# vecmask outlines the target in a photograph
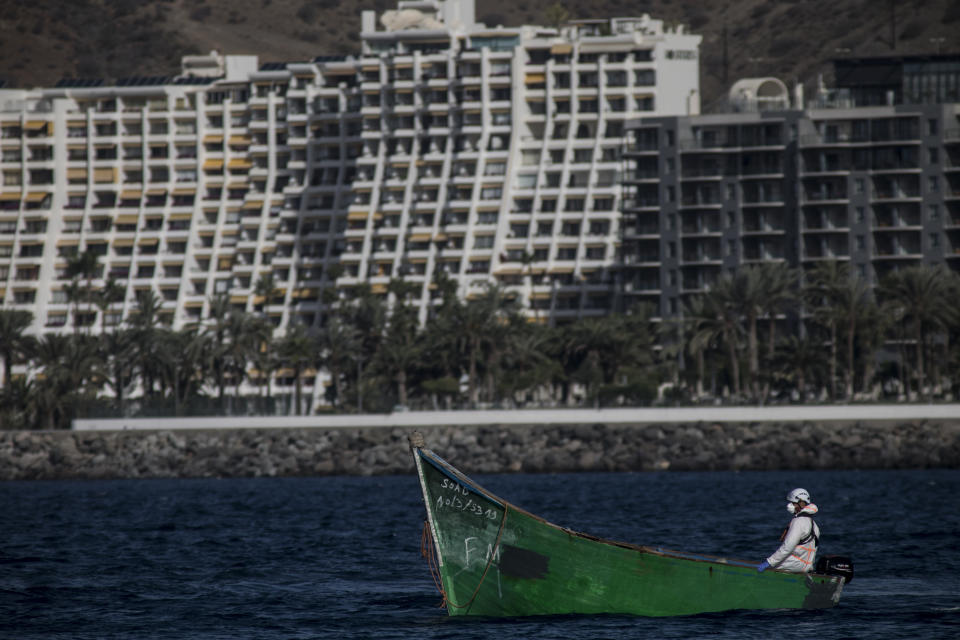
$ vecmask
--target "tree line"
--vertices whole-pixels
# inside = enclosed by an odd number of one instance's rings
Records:
[[[385,298],[362,284],[348,300],[325,295],[328,310],[319,328],[294,323],[279,333],[262,310],[250,313],[236,309],[226,294],[210,298],[208,319],[175,330],[166,324],[161,301],[151,290],[139,292],[132,313],[115,327],[105,322],[110,305],[123,298],[123,289],[109,280],[96,288],[97,260],[84,254],[71,261],[68,295],[72,305],[73,332],[27,335],[33,316],[28,310],[0,309],[1,423],[5,428],[68,428],[73,417],[100,415],[209,415],[389,411],[398,405],[418,409],[542,406],[634,406],[707,402],[745,403],[929,399],[951,395],[960,370],[958,294],[960,277],[945,267],[913,266],[891,272],[874,288],[843,263],[825,262],[804,273],[780,263],[744,267],[685,299],[676,318],[659,318],[651,305],[639,304],[626,311],[555,326],[530,321],[515,293],[491,283],[481,295],[460,299],[454,282],[439,275],[436,302],[422,324],[412,300],[415,287],[398,279],[391,282]],[[311,406],[302,389],[311,383],[326,384],[320,406]],[[267,295],[272,284],[265,280],[257,285]],[[98,310],[102,325],[93,332]]]

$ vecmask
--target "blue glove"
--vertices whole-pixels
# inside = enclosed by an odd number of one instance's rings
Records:
[[[761,573],[765,571],[766,569],[770,568],[770,564],[766,561],[762,561],[757,567],[757,571]]]

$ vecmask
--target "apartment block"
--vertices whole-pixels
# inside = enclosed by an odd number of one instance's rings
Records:
[[[650,301],[664,317],[677,313],[683,296],[703,291],[717,278],[746,264],[777,260],[805,270],[824,260],[844,261],[869,282],[876,284],[887,272],[912,264],[944,264],[960,272],[960,103],[943,103],[935,91],[928,92],[929,102],[898,103],[894,87],[913,81],[909,74],[884,74],[881,84],[872,64],[864,67],[867,78],[859,78],[844,65],[845,75],[837,75],[850,85],[822,91],[804,108],[798,108],[780,81],[759,80],[741,95],[731,90],[731,111],[723,114],[643,118],[628,124],[627,174],[623,226],[623,302]],[[956,86],[960,65],[954,65],[952,79],[940,79],[942,87]],[[900,65],[917,73],[917,60],[900,59]],[[933,70],[941,69],[942,60],[932,60]],[[857,91],[868,106],[858,105]],[[891,104],[876,104],[879,95]]]
[[[392,277],[418,284],[421,319],[434,301],[437,273],[448,274],[465,298],[496,281],[517,292],[531,318],[561,322],[610,310],[620,245],[623,145],[627,121],[646,115],[699,113],[699,38],[646,16],[578,21],[557,27],[492,28],[475,22],[473,0],[403,2],[379,16],[363,12],[360,51],[354,55],[322,56],[310,61],[260,64],[255,56],[189,56],[179,76],[124,78],[111,85],[95,79],[66,79],[49,89],[0,88],[0,301],[35,313],[34,332],[73,330],[75,321],[95,332],[122,322],[135,307],[136,291],[153,290],[162,302],[161,316],[175,328],[209,319],[211,298],[226,294],[236,309],[266,314],[280,332],[292,323],[319,326],[332,299],[349,299],[362,284],[385,297]],[[123,287],[124,298],[106,308],[75,315],[69,302],[67,264],[84,250],[98,253],[102,270],[90,283],[96,288],[109,279]]]

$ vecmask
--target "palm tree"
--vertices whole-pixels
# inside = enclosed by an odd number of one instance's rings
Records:
[[[691,338],[691,349],[695,352],[702,351],[717,343],[722,344],[726,351],[733,387],[733,394],[738,399],[741,394],[739,355],[743,330],[740,323],[739,304],[735,303],[736,298],[732,278],[724,277],[717,280],[712,288],[700,296],[702,301],[689,303],[687,310],[692,322],[696,328]]]
[[[747,266],[741,269],[731,278],[722,278],[720,284],[724,284],[722,280],[728,280],[729,288],[721,286],[721,290],[728,294],[727,302],[743,319],[747,335],[747,348],[749,385],[755,400],[761,401],[763,397],[760,386],[759,347],[758,320],[765,315],[769,317],[769,334],[768,355],[772,356],[775,345],[775,329],[776,317],[787,301],[791,299],[790,290],[796,277],[794,272],[783,263],[770,263],[759,266]]]
[[[162,379],[159,367],[161,351],[160,338],[160,313],[162,306],[162,302],[156,295],[152,289],[146,289],[137,292],[136,307],[128,319],[129,326],[133,330],[136,337],[136,358],[139,364],[139,369],[144,397],[150,397],[154,392],[155,381]]]
[[[259,414],[266,414],[272,397],[271,384],[274,373],[279,368],[280,363],[275,351],[275,344],[273,336],[273,326],[268,322],[262,322],[262,342],[253,354],[253,363],[258,375],[257,379],[260,387]]]
[[[188,402],[200,393],[209,370],[214,345],[210,336],[195,325],[179,331],[163,328],[156,331],[154,340],[157,345],[157,371],[167,393],[172,397],[175,415],[182,415]]]
[[[31,429],[37,426],[37,398],[34,381],[29,379],[24,375],[11,380],[10,383],[0,388],[0,428],[13,430],[18,429]]]
[[[373,359],[380,347],[388,320],[388,308],[384,298],[373,293],[371,286],[365,282],[355,288],[355,294],[352,300],[342,305],[339,311],[340,317],[356,331],[356,347],[352,353],[353,365],[351,369],[356,372],[356,394],[358,410],[362,408],[363,389],[365,382],[365,368]]]
[[[559,357],[554,357],[553,349],[555,329],[539,323],[530,323],[522,320],[512,323],[512,329],[505,347],[497,382],[499,396],[515,400],[518,393],[539,390],[549,385],[554,380],[563,376]]]
[[[873,384],[877,363],[877,354],[883,346],[894,316],[886,306],[880,304],[872,297],[869,302],[861,312],[858,320],[857,337],[857,348],[859,352],[862,366],[862,389],[864,393],[869,393]]]
[[[565,360],[572,371],[571,378],[585,386],[588,398],[592,400],[597,409],[600,405],[600,393],[603,386],[614,384],[619,372],[629,367],[635,370],[641,369],[652,363],[654,337],[649,327],[650,317],[650,306],[642,305],[627,314],[614,314],[598,318],[583,319],[563,328]]]
[[[717,336],[702,335],[697,341],[693,339],[710,323],[706,306],[706,297],[702,295],[695,295],[684,300],[682,317],[678,321],[681,325],[679,330],[687,350],[696,360],[696,397],[701,398],[704,393],[705,365],[705,354],[711,347]]]
[[[272,271],[261,274],[254,286],[254,292],[257,300],[261,300],[264,302],[254,305],[260,309],[264,306],[269,305],[271,301],[278,289],[277,283]]]
[[[929,336],[945,329],[951,325],[954,313],[953,302],[956,298],[957,286],[956,275],[944,267],[913,266],[890,273],[881,286],[882,294],[893,307],[897,318],[913,327],[913,338],[915,345],[916,370],[918,389],[918,396],[925,394],[925,363],[924,354]]]
[[[226,358],[227,371],[230,375],[234,384],[234,398],[240,398],[240,386],[247,375],[248,364],[253,360],[265,342],[269,341],[272,336],[273,327],[267,320],[234,310],[228,316],[226,331],[227,342],[223,354]]]
[[[802,404],[806,399],[806,388],[811,381],[819,379],[825,369],[822,354],[822,346],[815,340],[790,336],[781,344],[776,356],[775,369],[780,377],[793,385],[799,394],[799,400]]]
[[[408,385],[411,372],[416,364],[420,361],[423,348],[418,329],[416,311],[400,300],[394,308],[382,342],[374,357],[373,366],[395,385],[397,402],[405,407],[408,403]]]
[[[771,365],[775,356],[776,346],[776,322],[779,315],[796,302],[796,290],[799,279],[799,272],[782,262],[764,263],[757,268],[760,281],[760,288],[763,294],[761,309],[768,319],[768,329],[767,360]]]
[[[479,401],[479,363],[484,350],[499,333],[499,324],[510,314],[515,312],[517,303],[514,298],[506,296],[503,288],[496,284],[488,284],[485,292],[481,297],[467,300],[464,304],[456,300],[446,308],[447,320],[456,333],[459,352],[465,355],[467,362],[468,388],[469,401],[475,407]]]
[[[38,340],[35,357],[40,375],[36,376],[35,383],[41,427],[46,429],[67,428],[79,405],[93,398],[98,390],[91,384],[96,375],[97,356],[95,343],[85,336],[68,336],[48,333]]]
[[[828,387],[830,399],[835,401],[837,388],[837,360],[839,319],[835,302],[839,291],[843,290],[850,278],[847,265],[832,261],[818,263],[809,273],[810,277],[803,293],[804,298],[813,310],[813,320],[827,329],[829,338],[829,362]]]
[[[307,333],[306,329],[300,324],[294,324],[287,329],[286,334],[279,341],[277,345],[277,354],[282,365],[292,369],[295,386],[295,415],[301,415],[302,409],[302,373],[306,368],[317,365],[317,341]]]
[[[134,329],[122,328],[111,332],[102,334],[99,339],[100,366],[102,367],[104,381],[113,390],[120,416],[124,415],[126,394],[134,381],[138,336]]]
[[[846,342],[846,369],[845,376],[846,398],[851,401],[854,395],[855,367],[855,348],[859,332],[865,321],[872,317],[875,319],[876,314],[872,313],[877,304],[873,300],[872,291],[868,284],[862,279],[858,277],[848,281],[846,286],[837,292],[834,300]]]
[[[68,293],[75,305],[74,316],[74,328],[77,329],[81,323],[78,318],[79,312],[79,303],[84,302],[90,302],[93,298],[93,292],[92,283],[93,279],[99,276],[102,270],[99,260],[99,255],[89,249],[69,259],[66,270],[66,277],[72,281],[72,287],[67,288]],[[81,280],[86,282],[81,286]]]
[[[318,351],[321,355],[321,359],[331,378],[333,390],[333,400],[335,404],[343,402],[343,377],[349,368],[351,359],[360,348],[360,336],[356,329],[349,324],[337,314],[332,314],[327,320],[318,337]]]
[[[227,340],[228,328],[232,320],[233,311],[228,294],[220,294],[209,299],[209,324],[207,329],[212,338],[213,352],[213,366],[218,405],[221,414],[225,414],[225,393],[228,364],[227,360],[229,347]]]
[[[24,332],[28,329],[33,322],[33,314],[25,310],[0,309],[0,360],[4,369],[3,386],[6,387],[10,385],[12,367],[28,353],[33,342],[32,337],[26,336]]]
[[[107,313],[110,307],[115,303],[123,301],[125,293],[125,287],[116,282],[113,278],[109,278],[100,289],[92,293],[92,298],[94,303],[98,308],[101,314],[101,333],[106,333],[107,322]]]

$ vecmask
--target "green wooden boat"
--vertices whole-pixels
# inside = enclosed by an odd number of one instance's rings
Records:
[[[673,551],[606,540],[554,525],[488,492],[430,450],[419,433],[413,433],[410,442],[426,506],[424,545],[449,615],[510,616],[577,614],[625,614],[649,616],[676,616],[737,609],[829,608],[837,604],[845,581],[841,576],[787,573],[770,570],[758,574],[755,563]]]

